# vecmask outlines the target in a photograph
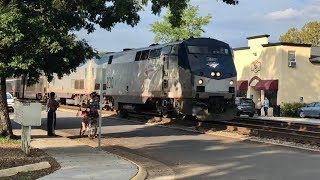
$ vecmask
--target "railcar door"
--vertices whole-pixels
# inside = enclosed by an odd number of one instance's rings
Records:
[[[169,72],[168,74],[169,66],[169,56],[165,56],[161,59],[163,60],[162,70],[163,68],[162,84],[162,89],[163,95],[166,97],[167,96],[169,87],[168,88],[169,84],[168,85],[169,81]]]
[[[167,46],[163,48],[161,53],[162,65],[162,96],[167,97],[169,89],[169,62],[170,54],[172,47],[173,46]]]

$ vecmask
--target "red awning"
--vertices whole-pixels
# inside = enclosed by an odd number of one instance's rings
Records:
[[[240,91],[247,91],[248,89],[248,81],[246,80],[239,80],[241,81],[237,81],[237,90]]]
[[[257,90],[278,90],[278,80],[261,80],[255,85],[254,89]]]

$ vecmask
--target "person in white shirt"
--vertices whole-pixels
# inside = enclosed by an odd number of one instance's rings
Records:
[[[258,116],[261,116],[262,103],[260,98],[259,97],[257,104],[256,103],[256,108]]]

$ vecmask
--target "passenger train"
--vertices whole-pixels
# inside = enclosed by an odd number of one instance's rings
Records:
[[[88,94],[94,91],[99,93],[100,85],[105,98],[110,102],[110,106],[119,111],[121,115],[125,116],[128,112],[155,112],[163,116],[180,114],[188,116],[198,117],[200,119],[223,117],[226,114],[234,113],[230,109],[234,108],[234,104],[237,74],[233,60],[233,55],[230,46],[226,43],[215,39],[207,38],[191,38],[189,39],[160,45],[154,44],[144,48],[132,49],[125,49],[121,52],[112,53],[108,53],[100,57],[100,59],[91,59],[80,65],[75,72],[60,79],[56,78],[50,83],[41,80],[40,84],[36,85],[38,88],[34,96],[38,98],[43,98],[48,92],[55,91],[62,104],[71,102],[76,105],[81,104]]]

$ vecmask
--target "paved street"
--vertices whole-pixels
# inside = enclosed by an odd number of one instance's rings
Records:
[[[319,169],[320,165],[320,154],[318,153],[305,151],[270,145],[261,144],[250,142],[242,142],[239,140],[221,137],[205,135],[178,130],[146,125],[112,118],[104,118],[102,131],[104,136],[103,143],[104,146],[111,145],[128,148],[137,154],[161,162],[174,170],[177,179],[199,179],[232,180],[297,180],[305,179],[314,180],[319,179],[320,173]],[[75,117],[75,113],[61,112],[57,113],[58,119],[56,128],[75,135],[78,135],[80,123],[80,119]],[[43,121],[43,129],[47,125]]]

